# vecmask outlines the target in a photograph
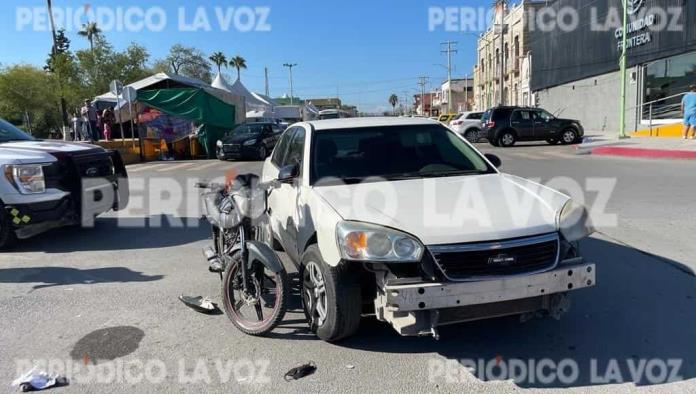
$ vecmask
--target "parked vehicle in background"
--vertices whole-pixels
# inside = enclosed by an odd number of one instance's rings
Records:
[[[222,139],[217,141],[216,154],[217,158],[221,160],[252,158],[250,159],[264,160],[274,148],[280,136],[284,130],[281,126],[276,123],[270,123],[245,123],[238,126],[230,132],[225,135]]]
[[[460,114],[448,124],[454,131],[463,136],[469,141],[473,143],[478,142],[481,137],[481,132],[482,128],[481,119],[483,115],[483,112],[465,112]]]
[[[482,118],[482,133],[493,146],[511,147],[518,141],[546,141],[550,144],[567,144],[580,143],[584,134],[584,129],[579,120],[557,118],[544,109],[512,106],[494,107],[485,112]]]
[[[262,182],[277,182],[278,186],[268,198],[268,226],[259,233],[268,245],[285,252],[299,270],[302,304],[312,331],[325,341],[336,341],[356,333],[362,315],[373,315],[403,335],[431,335],[438,338],[438,326],[499,316],[547,312],[557,318],[568,308],[567,292],[595,285],[595,265],[582,260],[577,242],[591,233],[587,211],[564,194],[528,180],[498,172],[499,157],[481,154],[459,135],[440,123],[427,119],[391,117],[329,120],[291,125],[262,169]],[[472,191],[484,205],[462,206]],[[518,201],[529,202],[521,213]]]
[[[94,217],[105,212],[125,208],[129,198],[129,191],[126,169],[118,151],[107,150],[94,145],[53,140],[37,140],[0,118],[0,162],[4,175],[0,180],[0,249],[11,246],[17,239],[25,239],[54,228],[70,225],[91,225]]]
[[[438,117],[438,121],[446,125],[450,123],[449,122],[457,116],[457,114],[453,114],[442,114]]]
[[[318,120],[336,119],[343,118],[350,118],[352,117],[350,113],[346,111],[342,110],[334,109],[329,109],[325,110],[319,111]]]

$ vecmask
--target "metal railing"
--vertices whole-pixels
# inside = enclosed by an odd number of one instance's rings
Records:
[[[650,135],[652,135],[654,126],[658,125],[673,124],[680,123],[682,117],[681,98],[689,92],[683,92],[677,94],[642,103],[638,106],[628,107],[627,110],[638,110],[637,113],[640,118],[636,123],[634,131],[638,130],[638,124],[643,124],[646,120],[650,131]]]

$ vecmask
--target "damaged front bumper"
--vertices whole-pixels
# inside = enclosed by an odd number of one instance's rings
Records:
[[[424,283],[406,279],[387,279],[378,286],[380,290],[375,300],[375,309],[378,320],[389,322],[401,335],[432,335],[437,337],[436,326],[488,318],[545,311],[557,318],[568,308],[567,292],[595,285],[595,264],[583,263],[580,258],[570,261],[566,261],[555,269],[541,273],[513,276],[473,282]]]

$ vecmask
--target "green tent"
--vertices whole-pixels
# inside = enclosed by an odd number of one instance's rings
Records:
[[[137,98],[139,102],[168,114],[190,120],[202,126],[197,137],[210,158],[214,156],[216,142],[228,131],[235,127],[235,106],[224,102],[201,88],[173,88],[171,89],[163,89],[139,91]]]

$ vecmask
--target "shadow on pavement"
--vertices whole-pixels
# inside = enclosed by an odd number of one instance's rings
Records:
[[[92,269],[80,269],[64,267],[34,267],[30,268],[14,268],[0,269],[0,283],[39,283],[33,287],[34,290],[51,287],[69,285],[111,283],[144,282],[156,281],[162,279],[164,275],[147,275],[122,267],[111,267]]]
[[[204,219],[196,218],[173,218],[168,215],[163,215],[144,218],[98,218],[93,228],[68,227],[53,230],[30,239],[21,241],[11,252],[32,252],[63,253],[81,251],[101,251],[143,249],[154,249],[182,245],[202,240],[210,237],[210,225]]]
[[[578,387],[616,383],[615,378],[641,386],[665,383],[675,373],[685,380],[696,377],[696,333],[693,328],[696,324],[696,284],[693,277],[668,264],[630,248],[599,239],[593,238],[583,242],[582,249],[587,260],[597,263],[597,287],[573,292],[571,310],[558,321],[547,319],[536,319],[521,324],[517,318],[502,318],[442,327],[439,342],[429,338],[401,338],[388,325],[367,319],[356,336],[340,343],[341,346],[369,351],[401,353],[426,353],[435,352],[452,362],[467,375],[472,374],[482,381],[494,380],[501,371],[494,368],[490,375],[482,369],[480,364],[467,372],[464,367],[469,367],[470,361],[496,362],[517,359],[529,366],[529,360],[549,359],[557,366],[566,358],[577,364],[579,375],[572,382],[556,380],[544,383],[522,379],[515,384],[525,388],[564,387]],[[433,381],[448,384],[443,369],[444,361],[439,357],[434,357],[430,364],[422,367],[430,370]],[[631,373],[631,367],[642,372],[635,375]]]

